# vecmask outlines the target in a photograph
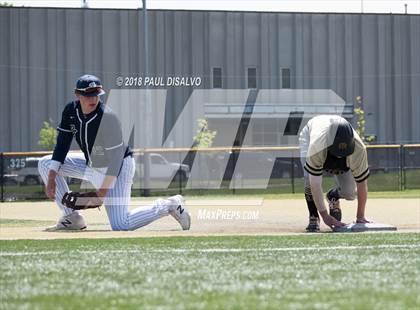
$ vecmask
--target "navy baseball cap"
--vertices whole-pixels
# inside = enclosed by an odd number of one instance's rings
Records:
[[[83,96],[90,97],[99,96],[105,94],[105,92],[102,88],[102,86],[101,82],[97,76],[87,74],[82,76],[77,80],[76,85],[75,92]]]
[[[334,156],[339,157],[345,157],[350,155],[354,152],[355,146],[354,134],[353,130],[354,130],[350,123],[346,120],[342,118],[334,120],[330,127],[330,141],[328,149],[328,152]]]

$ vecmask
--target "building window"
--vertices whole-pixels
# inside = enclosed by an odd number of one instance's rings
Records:
[[[213,68],[213,88],[222,88],[222,68],[218,67],[214,67],[216,68]]]
[[[254,67],[249,67],[251,68],[247,68],[247,88],[251,88],[253,89],[257,88],[257,69]]]
[[[285,88],[287,89],[291,88],[290,68],[282,68],[281,71],[281,88]]]

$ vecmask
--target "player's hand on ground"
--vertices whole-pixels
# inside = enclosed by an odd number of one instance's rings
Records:
[[[371,223],[374,221],[369,220],[364,217],[362,218],[358,218],[356,219],[356,223]]]
[[[333,217],[328,214],[323,214],[325,215],[322,215],[323,220],[325,224],[331,228],[337,227],[341,227],[346,225],[345,223],[341,223],[343,222],[337,220]]]

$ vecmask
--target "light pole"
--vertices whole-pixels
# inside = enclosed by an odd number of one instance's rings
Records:
[[[146,0],[142,0],[143,8],[143,25],[144,47],[144,77],[147,77],[149,69],[148,66],[148,30],[147,9],[147,5]],[[150,167],[151,163],[150,158],[150,154],[146,151],[144,154],[144,196],[150,196]],[[146,127],[148,132],[152,132],[152,123],[151,125],[152,115],[150,97],[149,92],[146,85],[146,99],[145,97],[146,105],[146,109],[145,113],[146,117]],[[151,139],[150,135],[146,135],[146,148],[151,147]]]
[[[142,0],[143,6],[143,19],[144,39],[144,52],[145,72],[145,76],[149,75],[148,74],[148,30],[147,11],[147,5],[146,0]]]

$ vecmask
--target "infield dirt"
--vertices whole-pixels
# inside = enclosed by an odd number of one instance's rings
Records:
[[[272,235],[304,233],[304,229],[307,224],[307,212],[304,200],[296,199],[227,199],[223,200],[205,199],[187,199],[187,205],[192,217],[191,231],[181,231],[177,222],[170,215],[136,231],[120,232],[111,231],[104,208],[86,211],[82,212],[88,223],[88,230],[76,232],[48,232],[44,231],[46,225],[36,224],[22,225],[4,224],[0,226],[0,239],[40,239],[85,238],[147,237],[158,236],[196,236],[219,235]],[[410,198],[402,199],[370,199],[368,202],[366,216],[376,222],[391,224],[396,226],[400,232],[409,231],[420,231],[420,199]],[[50,221],[52,225],[60,217],[60,212],[53,202],[16,202],[0,204],[0,219]],[[351,223],[355,218],[357,202],[342,201],[343,222]],[[140,206],[145,206],[153,200],[134,200],[130,209]],[[321,228],[325,233],[331,230],[323,224]]]

